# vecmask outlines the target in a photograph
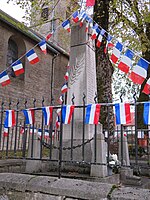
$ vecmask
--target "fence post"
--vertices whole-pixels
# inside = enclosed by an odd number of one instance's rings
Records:
[[[4,106],[4,102],[2,98],[1,109],[1,114],[0,118],[1,116],[0,127],[0,150],[1,148],[1,144],[2,132],[2,128],[3,120]]]

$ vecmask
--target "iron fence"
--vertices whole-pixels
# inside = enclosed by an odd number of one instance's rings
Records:
[[[70,124],[66,125],[62,124],[62,115],[60,115],[60,128],[56,127],[55,120],[57,116],[57,110],[62,109],[64,105],[53,106],[53,112],[52,119],[50,125],[44,126],[44,118],[43,113],[41,108],[45,106],[44,101],[44,97],[41,101],[41,107],[36,107],[36,99],[33,99],[33,102],[29,104],[27,100],[24,101],[24,107],[21,103],[21,107],[19,99],[16,103],[10,101],[8,102],[1,101],[0,118],[0,159],[5,159],[10,158],[54,161],[54,162],[58,163],[59,175],[61,175],[61,171],[62,163],[67,163],[84,164],[90,166],[91,164],[100,165],[105,165],[109,166],[110,154],[116,154],[119,156],[120,151],[120,157],[121,165],[127,165],[124,161],[124,147],[125,143],[124,138],[127,138],[127,142],[129,154],[130,162],[136,165],[140,165],[141,163],[150,164],[150,132],[149,128],[145,129],[137,129],[137,114],[136,110],[137,104],[144,104],[141,102],[135,102],[131,104],[135,109],[134,115],[135,121],[131,126],[116,126],[113,132],[109,130],[109,117],[107,119],[108,121],[108,128],[102,131],[104,137],[100,139],[103,140],[107,143],[106,155],[107,157],[107,163],[99,162],[97,160],[98,149],[97,144],[97,137],[98,131],[97,125],[89,125],[85,124],[85,120],[86,108],[87,106],[85,102],[87,96],[83,95],[83,105],[75,105],[74,102],[75,97],[73,95],[72,101],[72,105],[74,105],[75,110],[72,116],[72,120]],[[16,120],[16,126],[9,128],[5,132],[4,122],[5,114],[6,110],[11,110],[11,109],[15,110]],[[35,113],[35,122],[31,125],[26,125],[22,110],[28,108],[28,105],[32,105]],[[76,114],[80,111],[80,119],[82,119],[80,122],[80,139],[75,139],[75,124]],[[70,127],[69,132],[69,143],[64,144],[64,131],[66,126]],[[87,158],[87,153],[89,145],[93,147],[93,152],[94,156],[92,161]],[[101,103],[100,102],[101,106],[107,106],[108,116],[109,116],[109,107],[114,107],[114,103]],[[93,131],[91,136],[87,138],[86,134],[87,126],[91,126]],[[81,155],[78,157],[75,156],[76,152]],[[96,104],[97,97],[95,95],[94,100]],[[118,146],[120,141],[120,147]],[[38,149],[36,146],[38,143]]]

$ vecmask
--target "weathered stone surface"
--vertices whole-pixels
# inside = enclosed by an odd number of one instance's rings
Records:
[[[112,200],[149,200],[150,198],[150,190],[146,189],[135,188],[125,187],[121,187],[123,188],[116,189],[112,192],[111,197]]]
[[[5,174],[0,174],[0,188],[4,189],[8,191],[12,190],[25,192],[26,191],[33,193],[37,193],[39,192],[44,194],[48,194],[58,196],[64,197],[65,196],[72,198],[89,199],[101,199],[106,198],[112,186],[111,184],[105,184],[96,182],[84,181],[80,180],[68,179],[65,178],[59,179],[51,177],[35,176],[30,175],[12,174],[7,174],[3,173]]]

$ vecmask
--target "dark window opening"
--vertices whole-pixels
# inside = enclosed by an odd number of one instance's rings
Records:
[[[41,18],[45,21],[48,20],[48,13],[49,11],[48,7],[44,7],[46,8],[42,8]]]
[[[7,58],[7,64],[6,64],[8,68],[9,66],[8,70],[7,70],[10,75],[10,76],[15,77],[16,77],[14,72],[10,66],[11,64],[15,62],[18,58],[18,47],[16,43],[11,39],[9,39],[8,43]]]

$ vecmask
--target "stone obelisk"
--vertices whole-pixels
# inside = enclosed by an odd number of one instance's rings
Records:
[[[71,34],[70,64],[69,75],[67,101],[67,105],[71,105],[72,103],[71,101],[73,93],[75,97],[74,102],[75,105],[83,105],[83,93],[86,97],[85,100],[85,104],[95,104],[94,99],[96,92],[97,94],[96,72],[95,46],[94,42],[90,39],[90,35],[85,32],[86,27],[86,23],[83,24],[83,27],[80,27],[78,23],[72,27]],[[73,136],[73,146],[83,143],[83,109],[81,108],[79,109],[75,109],[74,113]],[[94,147],[93,141],[85,145],[84,154],[84,161],[90,162],[94,160],[93,153],[94,155]],[[71,125],[63,125],[63,146],[70,146],[71,138]],[[95,132],[95,126],[86,124],[84,127],[84,137],[85,141],[92,138]],[[74,149],[73,154],[73,160],[79,160],[83,161],[82,148],[83,147]],[[102,139],[99,144],[97,151],[103,148],[105,142],[102,133],[102,126],[99,124],[97,127],[97,134],[100,134]],[[106,152],[99,154],[97,154],[97,161],[102,163],[106,162]],[[65,153],[64,151],[63,158],[66,159],[70,157],[70,153]],[[92,170],[92,175],[97,175],[94,173],[100,169]],[[102,174],[99,176],[105,176],[107,172],[103,170]],[[106,151],[106,147],[105,150]]]

